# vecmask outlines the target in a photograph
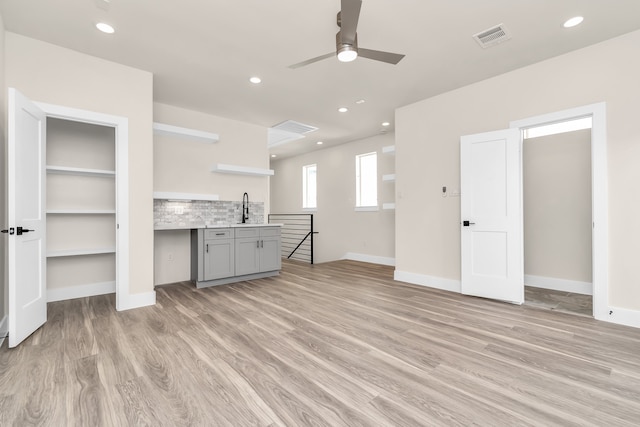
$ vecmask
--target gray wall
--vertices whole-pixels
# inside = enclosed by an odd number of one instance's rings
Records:
[[[571,280],[591,283],[592,279],[591,239],[592,235],[591,178],[591,129],[524,140],[523,150],[524,248],[524,274],[550,278]]]

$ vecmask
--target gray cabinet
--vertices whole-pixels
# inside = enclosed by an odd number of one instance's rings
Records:
[[[191,275],[198,288],[211,286],[278,275],[281,268],[280,238],[281,234],[280,227],[275,226],[263,227],[240,227],[201,229],[192,229]]]
[[[236,259],[235,264],[236,276],[251,274],[273,271],[281,269],[280,240],[280,227],[252,227],[250,228],[240,228],[236,229],[235,250]]]
[[[204,230],[204,280],[211,280],[235,276],[235,261],[234,238],[232,229],[223,229],[213,230]]]

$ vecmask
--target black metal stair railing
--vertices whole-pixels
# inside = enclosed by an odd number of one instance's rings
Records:
[[[268,214],[268,223],[273,224],[282,224],[281,237],[281,249],[283,258],[298,260],[312,264],[314,263],[314,235],[319,233],[314,230],[313,218],[313,214]]]

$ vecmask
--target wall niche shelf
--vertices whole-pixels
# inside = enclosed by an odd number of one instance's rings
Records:
[[[215,143],[219,141],[219,135],[214,133],[202,131],[181,127],[161,123],[153,122],[153,129],[155,134],[171,136],[175,137],[176,136],[184,138],[191,139],[206,143]]]
[[[384,154],[395,155],[395,145],[390,145],[392,146],[384,146],[382,149],[382,153]]]
[[[213,164],[210,169],[211,172],[219,173],[234,174],[246,175],[255,176],[274,176],[274,170],[270,169],[240,166],[235,165],[223,164],[217,163],[219,164]]]
[[[200,194],[192,193],[170,192],[153,192],[153,198],[155,199],[175,201],[215,201],[219,200],[219,195],[215,194]]]
[[[116,171],[95,169],[82,168],[59,166],[48,165],[46,167],[47,173],[52,174],[76,175],[85,176],[94,176],[111,177],[115,177]]]
[[[94,255],[109,254],[116,254],[116,247],[106,248],[85,249],[63,250],[56,250],[47,252],[47,258],[78,256]]]
[[[394,174],[386,174],[382,176],[383,183],[384,182],[395,182],[396,178],[396,175]]]

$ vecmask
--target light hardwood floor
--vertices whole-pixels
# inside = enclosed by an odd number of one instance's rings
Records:
[[[393,282],[393,268],[349,261],[342,261],[312,266],[286,262],[279,277],[198,290],[189,282],[157,288],[157,306],[116,313],[113,295],[50,303],[48,322],[16,349],[0,348],[0,425],[103,426],[431,426],[470,425],[493,426],[619,426],[640,424],[640,330],[527,306],[517,306]]]

